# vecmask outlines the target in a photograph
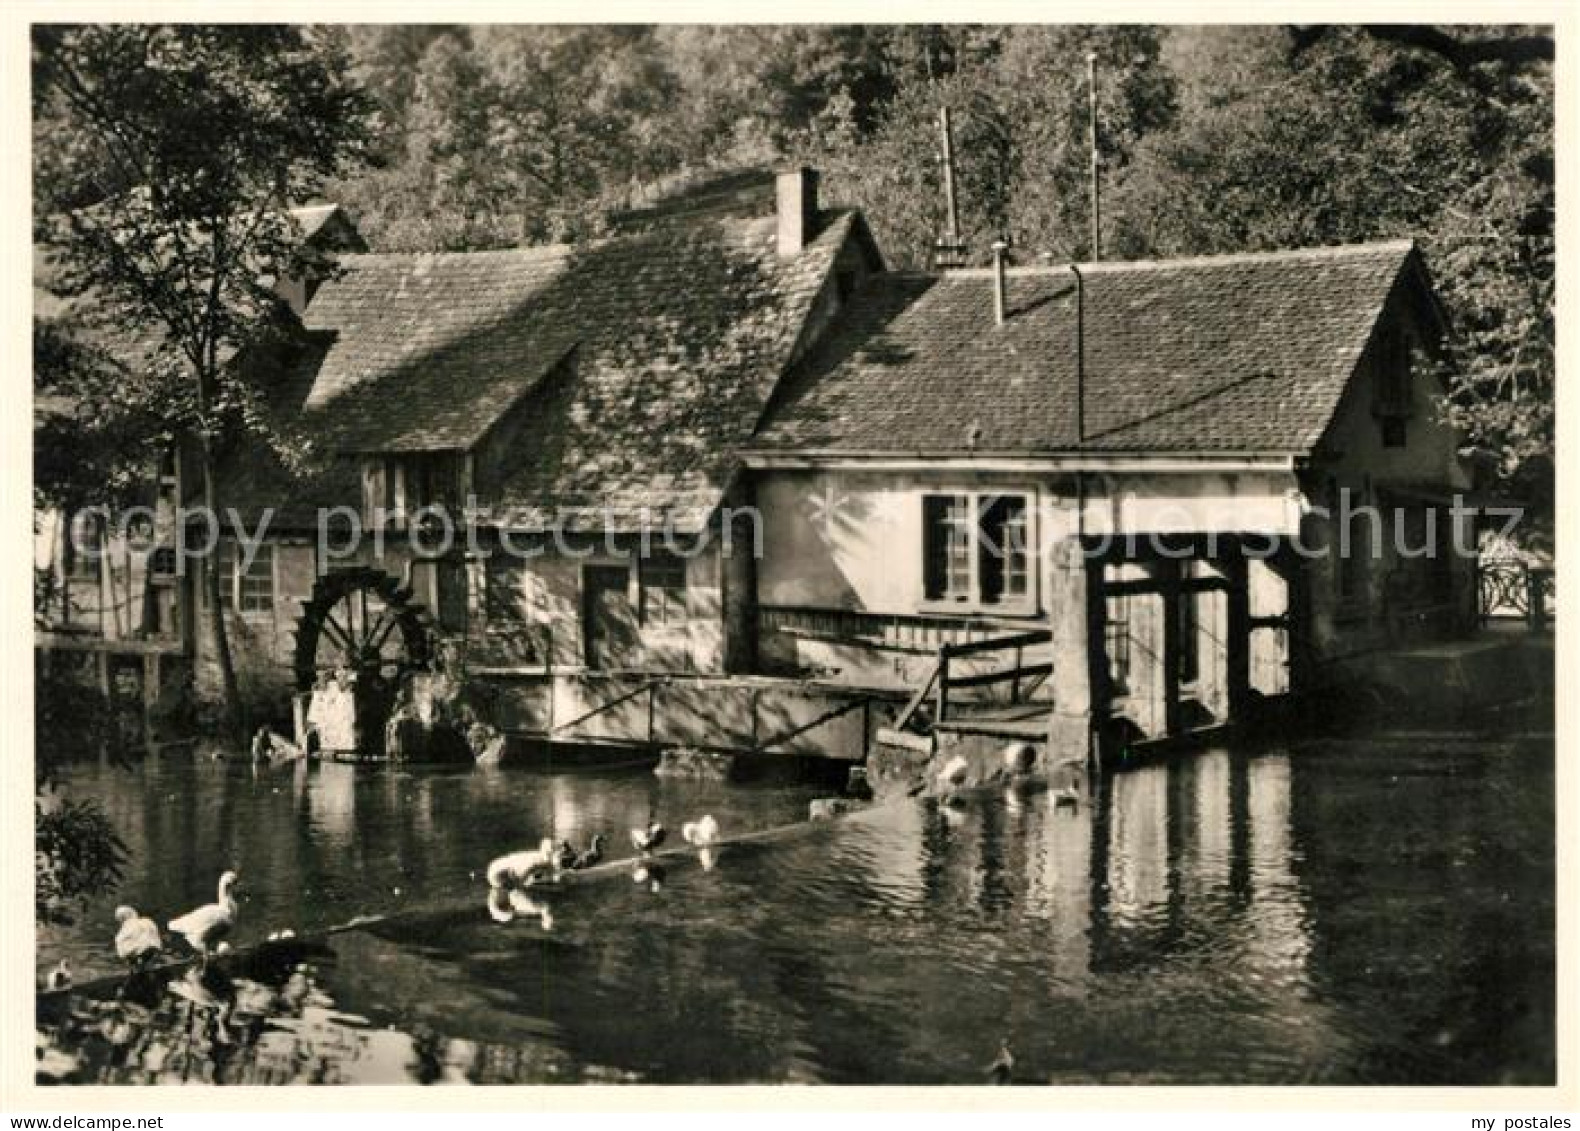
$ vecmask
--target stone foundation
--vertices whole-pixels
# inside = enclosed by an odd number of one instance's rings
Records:
[[[869,757],[865,782],[879,802],[897,796],[925,796],[941,798],[999,789],[1014,783],[1046,782],[1052,772],[1046,746],[985,736],[964,736],[944,738],[931,753],[897,746],[879,745]]]
[[[489,721],[489,704],[480,701],[478,693],[461,679],[446,673],[418,673],[408,676],[399,691],[384,731],[386,755],[392,761],[501,763],[508,752],[507,737]]]
[[[663,751],[654,772],[658,777],[721,782],[729,780],[735,759],[733,754],[701,750],[687,747],[675,747]]]

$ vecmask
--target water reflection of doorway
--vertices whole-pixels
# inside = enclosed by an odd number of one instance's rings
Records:
[[[582,570],[584,663],[592,670],[606,670],[620,667],[635,630],[635,614],[629,594],[629,568],[625,565],[586,565]]]

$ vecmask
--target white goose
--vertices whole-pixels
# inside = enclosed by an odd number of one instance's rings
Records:
[[[217,901],[194,910],[167,923],[169,930],[184,937],[189,945],[206,959],[216,946],[234,927],[238,909],[233,892],[238,880],[237,872],[227,870],[218,880]]]
[[[687,844],[703,849],[714,844],[719,840],[720,831],[718,821],[709,813],[697,820],[684,823],[681,830],[682,838]]]
[[[511,886],[525,887],[546,879],[552,879],[557,870],[557,848],[552,838],[544,838],[537,849],[519,851],[498,857],[489,864],[486,872],[488,884],[492,888]]]
[[[119,925],[114,942],[117,956],[134,970],[155,959],[162,949],[162,939],[158,926],[152,919],[139,915],[132,906],[122,905],[116,909],[114,916]]]

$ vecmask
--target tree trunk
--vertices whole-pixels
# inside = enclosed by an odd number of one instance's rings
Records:
[[[221,673],[223,720],[229,735],[239,742],[245,740],[245,721],[222,608],[218,544],[212,551],[204,556],[201,573],[205,599],[209,614],[210,643]],[[208,437],[200,436],[200,453],[203,505],[219,530],[219,515],[213,477],[212,460]]]

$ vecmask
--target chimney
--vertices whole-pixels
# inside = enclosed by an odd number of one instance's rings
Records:
[[[817,235],[818,202],[817,195],[819,175],[816,170],[805,166],[779,172],[776,181],[777,243],[778,255],[782,258],[794,257]]]
[[[1003,237],[995,240],[991,246],[993,257],[994,289],[994,309],[996,325],[1002,326],[1006,319],[1007,296],[1006,291],[1006,254],[1009,244]]]

